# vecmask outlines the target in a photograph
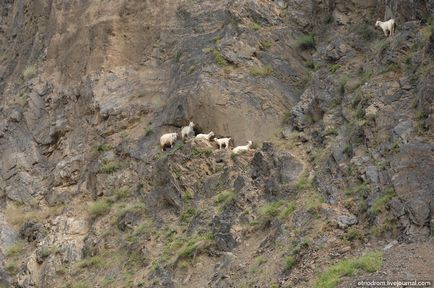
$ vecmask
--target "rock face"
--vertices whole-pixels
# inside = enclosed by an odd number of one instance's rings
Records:
[[[408,242],[431,241],[434,205],[434,73],[434,42],[433,29],[434,1],[372,0],[267,0],[55,1],[5,0],[0,2],[0,284],[22,287],[105,286],[176,287],[245,287],[314,287],[314,276],[337,255],[356,253],[359,241],[377,243],[378,238]],[[212,131],[219,137],[232,137],[234,147],[253,140],[255,149],[237,157],[226,150],[216,151],[215,143],[204,140],[178,141],[173,149],[162,153],[157,145],[161,134],[176,131],[193,120],[196,134]],[[397,34],[385,39],[381,30],[373,25],[377,19],[385,19],[397,18]],[[113,265],[108,256],[125,265]]]

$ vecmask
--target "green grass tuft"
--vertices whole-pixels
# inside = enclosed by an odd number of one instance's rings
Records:
[[[22,74],[24,79],[27,80],[29,80],[35,77],[37,72],[35,66],[33,65],[31,65],[26,67]]]
[[[328,268],[323,272],[319,276],[316,281],[314,287],[317,288],[335,288],[339,283],[341,277],[353,275],[356,271],[360,270],[371,273],[380,270],[383,260],[383,255],[379,252],[370,252],[360,257],[353,259],[347,259],[337,263]]]
[[[290,255],[291,256],[287,256],[286,259],[286,269],[290,270],[295,264],[296,263],[295,258],[294,256]]]
[[[236,192],[233,190],[224,190],[216,195],[215,198],[215,203],[220,204],[224,207],[226,206],[234,200],[236,196]]]
[[[144,129],[145,135],[146,137],[151,135],[155,132],[154,131],[151,127],[147,127]]]
[[[25,242],[23,241],[19,241],[13,244],[13,245],[9,247],[5,254],[6,254],[7,257],[13,257],[18,255],[24,250],[25,246]]]
[[[224,67],[228,65],[228,62],[218,50],[213,50],[213,54],[214,60],[217,65],[221,67]]]
[[[102,164],[101,162],[100,170],[102,173],[109,174],[116,172],[119,168],[119,167],[118,163],[114,161],[104,160],[103,160]]]
[[[273,71],[273,69],[271,65],[264,65],[266,66],[258,67],[254,67],[250,69],[250,75],[257,77],[266,77],[272,75]]]
[[[297,193],[308,190],[308,189],[312,188],[312,184],[309,178],[309,174],[308,171],[304,171],[300,176],[297,182],[294,184],[293,188],[296,193]]]
[[[112,150],[113,148],[110,144],[104,143],[105,144],[101,144],[96,147],[96,150],[99,152],[103,152]]]
[[[335,74],[337,70],[341,68],[341,65],[337,64],[334,64],[329,67],[329,71],[334,74],[334,72]]]
[[[262,27],[262,25],[258,23],[254,22],[249,25],[250,29],[254,30],[256,31],[261,29]]]
[[[104,259],[100,256],[95,256],[87,258],[86,258],[77,263],[80,268],[89,268],[94,267],[99,268],[97,267],[102,267],[104,263]]]
[[[92,216],[96,216],[97,217],[105,215],[109,212],[111,208],[111,204],[108,200],[104,199],[100,199],[102,200],[99,200],[89,204],[89,212]]]
[[[272,41],[267,39],[262,39],[264,40],[261,40],[259,44],[260,44],[260,49],[265,50],[265,51],[270,49],[272,47],[273,43]]]
[[[309,35],[304,35],[300,37],[297,41],[297,47],[304,50],[313,49],[315,48],[315,42],[314,35],[312,34],[307,34]]]
[[[373,214],[377,214],[383,210],[385,206],[392,198],[396,196],[395,190],[392,188],[391,188],[386,191],[386,194],[381,197],[377,198],[373,203],[371,209],[370,209]]]

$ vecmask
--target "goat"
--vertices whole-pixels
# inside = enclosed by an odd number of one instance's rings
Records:
[[[170,148],[172,148],[174,143],[175,143],[178,138],[178,133],[166,133],[168,134],[163,134],[160,138],[160,146],[163,152],[165,150],[164,148],[168,146],[170,146]]]
[[[181,134],[182,140],[185,141],[187,137],[188,138],[193,137],[195,136],[194,129],[193,129],[195,125],[193,122],[190,122],[188,126],[186,126],[182,127]]]
[[[392,36],[395,34],[396,24],[395,19],[391,19],[385,22],[384,22],[377,20],[375,24],[375,27],[381,27],[386,37],[391,36]],[[389,35],[388,33],[389,31]]]
[[[248,151],[252,145],[252,141],[248,141],[248,144],[244,146],[238,146],[232,149],[232,153],[235,154],[240,154],[240,153]]]

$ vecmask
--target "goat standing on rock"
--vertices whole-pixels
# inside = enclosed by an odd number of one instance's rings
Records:
[[[219,145],[219,150],[221,150],[223,145],[224,145],[226,149],[229,149],[229,143],[231,139],[231,137],[227,137],[229,138],[215,138],[215,142]]]
[[[381,27],[386,37],[395,35],[396,23],[394,19],[387,20],[389,21],[384,22],[377,20],[375,26],[376,27]]]
[[[248,141],[248,144],[244,146],[238,146],[232,149],[233,154],[240,154],[240,153],[248,151],[252,145],[252,141]]]
[[[165,147],[170,146],[170,148],[172,148],[174,143],[175,143],[178,137],[178,133],[166,133],[168,134],[163,134],[160,138],[160,146],[163,152],[165,148]]]
[[[196,139],[201,139],[208,140],[208,141],[215,135],[214,132],[211,131],[210,133],[206,134],[198,134],[196,137]]]
[[[190,138],[195,136],[194,129],[193,129],[195,125],[194,124],[193,122],[190,122],[188,126],[186,126],[182,127],[181,134],[182,140],[184,141],[187,139],[185,138]]]

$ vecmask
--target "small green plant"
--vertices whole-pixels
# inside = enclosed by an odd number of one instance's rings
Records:
[[[309,178],[309,173],[308,171],[304,171],[300,176],[297,181],[294,185],[293,188],[296,193],[297,193],[308,190],[308,189],[312,188],[312,184]]]
[[[273,69],[271,65],[264,65],[266,66],[258,67],[254,67],[250,69],[250,75],[257,77],[265,77],[269,76],[273,73]]]
[[[341,68],[341,65],[337,64],[332,64],[334,65],[330,65],[329,70],[330,72],[334,74],[334,72],[335,74],[337,70]]]
[[[259,266],[260,266],[268,261],[266,259],[265,257],[261,255],[262,256],[257,256],[255,260],[258,267]]]
[[[389,64],[385,66],[381,71],[380,69],[379,75],[385,74],[390,72],[392,71],[396,71],[400,70],[400,66],[396,63],[389,63]]]
[[[184,144],[182,143],[176,143],[176,144],[172,152],[174,153],[175,152],[178,150],[180,150],[184,148]]]
[[[192,150],[191,155],[194,157],[210,157],[212,154],[212,150],[207,149],[199,148],[194,147]]]
[[[188,190],[186,191],[182,194],[182,199],[185,200],[192,200],[194,197],[193,192]]]
[[[373,203],[370,210],[373,214],[377,214],[383,210],[385,205],[394,197],[396,196],[395,190],[392,188],[390,188],[385,191],[386,192],[383,196],[376,199]]]
[[[390,147],[389,149],[389,153],[394,154],[395,154],[399,153],[400,149],[399,143],[398,142],[394,142]]]
[[[89,204],[89,213],[93,216],[97,217],[105,215],[110,212],[111,204],[108,200],[104,199],[100,199],[102,200],[99,200]]]
[[[222,55],[218,50],[213,50],[213,54],[214,60],[217,65],[221,67],[228,65],[228,62]]]
[[[188,207],[181,213],[180,218],[181,223],[187,224],[191,222],[191,221],[195,216],[199,214],[199,212],[196,208],[192,207]]]
[[[113,194],[114,194],[115,200],[118,201],[125,199],[131,196],[131,193],[129,188],[125,186],[123,186],[115,190]]]
[[[178,50],[176,53],[175,58],[175,62],[178,63],[179,63],[181,58],[183,54],[183,52]]]
[[[286,257],[286,269],[289,270],[295,265],[296,261],[295,262],[295,257],[291,255],[290,255]]]
[[[340,96],[344,96],[346,89],[346,85],[349,79],[349,77],[348,75],[344,75],[340,78],[339,83],[338,89],[337,89]]]
[[[35,67],[34,65],[30,65],[25,68],[23,72],[23,76],[24,80],[29,80],[35,77],[37,72]]]
[[[353,259],[349,259],[343,260],[335,264],[328,268],[323,272],[319,275],[314,285],[315,288],[334,288],[338,285],[341,278],[345,276],[353,275],[355,271],[360,270],[371,273],[379,270],[382,265],[383,259],[383,255],[379,252],[370,252],[360,257]]]
[[[358,107],[356,110],[356,117],[359,119],[364,119],[366,114],[365,110],[361,107]]]
[[[6,256],[9,257],[13,257],[18,255],[24,250],[25,246],[25,242],[23,241],[18,241],[11,246],[10,246],[6,252]]]
[[[376,33],[371,26],[365,23],[361,24],[359,24],[355,26],[354,31],[361,36],[364,40],[369,41],[373,40],[375,36],[375,32]]]
[[[324,23],[326,24],[330,24],[334,22],[334,18],[333,15],[327,15],[324,19]]]
[[[328,127],[330,128],[327,128],[325,132],[325,136],[337,136],[338,134],[338,133],[337,129],[333,127]]]
[[[350,144],[348,144],[344,147],[343,152],[347,157],[351,158],[353,155],[353,146]]]
[[[324,203],[324,200],[322,196],[320,195],[312,195],[306,199],[306,207],[308,212],[314,215],[318,215],[322,206],[322,203]]]
[[[224,207],[226,206],[234,200],[236,196],[236,192],[233,190],[224,190],[215,196],[215,203],[220,204]]]
[[[331,100],[330,105],[331,108],[335,108],[340,106],[342,102],[342,97],[338,96],[336,96]],[[343,89],[345,89],[344,87]]]
[[[265,51],[270,49],[272,47],[273,43],[272,41],[267,39],[264,39],[260,41],[260,49],[265,50]]]
[[[154,131],[151,127],[147,127],[144,129],[145,135],[146,137],[151,135],[155,132]]]
[[[284,125],[290,124],[289,123],[291,117],[291,113],[290,111],[286,111],[283,116],[282,123]]]
[[[302,251],[308,248],[309,246],[309,241],[306,239],[302,239],[293,243],[294,247],[291,252],[292,255],[297,255]]]
[[[122,131],[120,134],[120,137],[125,140],[128,139],[129,135],[130,134],[126,131]]]
[[[349,190],[348,190],[346,194],[358,195],[362,196],[368,193],[369,191],[369,187],[367,183],[365,182],[363,182],[353,187]]]
[[[314,35],[312,34],[307,34],[309,35],[304,35],[300,37],[297,41],[297,47],[298,47],[303,50],[314,49],[315,47],[315,42]]]
[[[429,114],[427,112],[420,110],[415,113],[415,118],[414,116],[415,122],[415,127],[417,131],[421,134],[426,131],[428,130],[428,126],[425,124],[425,120],[429,117]]]
[[[110,144],[104,143],[105,144],[101,144],[96,147],[96,150],[99,152],[103,152],[112,150],[113,148]]]
[[[278,216],[280,212],[280,209],[284,203],[283,201],[276,201],[267,204],[261,207],[259,210],[260,215],[266,217],[273,218]]]
[[[187,239],[186,239],[182,242],[186,242],[181,248],[178,252],[178,258],[179,260],[189,258],[191,258],[196,254],[207,247],[208,247],[211,242],[212,238],[212,236],[208,234],[204,234],[206,235],[200,235],[191,236],[189,240]]]
[[[304,62],[304,66],[307,68],[314,70],[317,70],[319,68],[319,64],[318,64],[312,60],[307,60],[309,61]]]
[[[344,238],[345,240],[350,241],[359,240],[363,240],[364,238],[364,234],[362,230],[358,228],[354,227],[350,227],[346,233],[345,232]]]
[[[46,258],[53,254],[55,254],[59,249],[57,247],[50,245],[48,246],[43,246],[41,249],[41,256],[42,258]]]
[[[80,281],[76,283],[71,287],[74,288],[90,288],[90,287],[87,283]]]
[[[14,275],[17,274],[18,270],[18,266],[17,262],[13,261],[8,261],[6,264],[5,269],[10,275]]]
[[[103,266],[104,262],[103,258],[100,256],[94,256],[92,257],[86,258],[80,261],[78,264],[79,267],[82,268],[100,267]]]
[[[292,202],[286,202],[282,200],[278,201],[276,201],[268,203],[263,206],[259,208],[259,213],[263,219],[264,220],[277,217],[277,218],[281,220],[285,220],[295,209],[295,204]]]
[[[381,223],[376,225],[372,230],[372,235],[376,236],[374,237],[379,237],[383,235],[386,231],[390,231],[393,229],[395,220],[389,217],[390,218],[383,219]]]
[[[296,206],[295,208],[295,203],[291,202],[289,202],[283,210],[282,209],[279,215],[279,219],[283,220],[287,218],[288,218],[288,216],[292,214],[293,211],[294,213]]]
[[[100,170],[102,173],[109,174],[113,173],[119,169],[119,166],[117,162],[111,161],[104,159],[101,165]]]
[[[252,22],[250,25],[250,29],[254,30],[256,31],[261,29],[262,28],[261,24],[260,24],[256,22]]]

